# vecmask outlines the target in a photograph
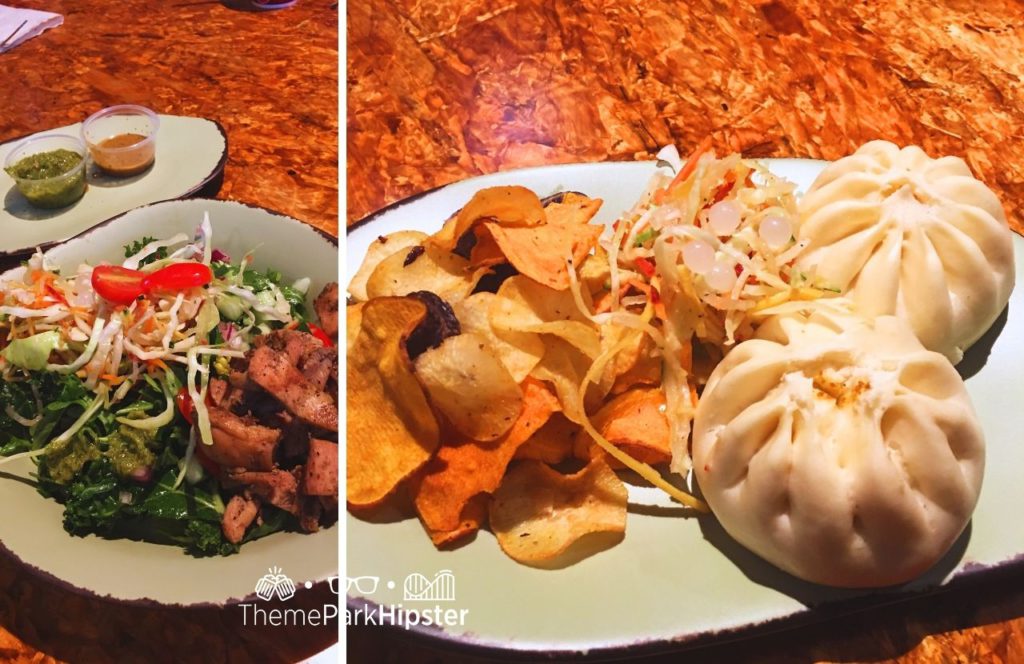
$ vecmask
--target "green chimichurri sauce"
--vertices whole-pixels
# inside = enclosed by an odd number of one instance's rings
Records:
[[[75,170],[81,163],[84,158],[79,154],[65,148],[27,156],[4,170],[15,179],[18,189],[32,205],[45,208],[57,208],[69,205],[77,200],[84,194],[86,186],[84,168],[67,178],[54,181],[52,179]]]

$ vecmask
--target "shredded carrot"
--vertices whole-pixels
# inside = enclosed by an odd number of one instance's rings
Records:
[[[112,374],[103,374],[99,376],[103,380],[108,382],[112,386],[118,385],[126,380],[127,376],[119,376]]]

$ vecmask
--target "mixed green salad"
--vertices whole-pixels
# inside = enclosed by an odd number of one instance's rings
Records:
[[[234,470],[213,462],[214,429],[211,425],[211,383],[226,385],[234,363],[242,363],[258,338],[278,330],[300,330],[330,347],[333,341],[311,322],[305,299],[311,280],[286,281],[278,271],[254,271],[250,254],[235,260],[213,248],[211,224],[207,216],[193,238],[182,234],[162,241],[147,237],[125,248],[125,259],[120,265],[80,265],[75,272],[61,273],[39,252],[25,263],[19,275],[0,283],[0,470],[15,459],[32,459],[38,491],[64,505],[64,527],[71,534],[135,539],[177,545],[196,556],[231,554],[242,544],[280,530],[299,530],[299,510],[277,508],[273,499],[259,501],[259,514],[243,537],[228,538],[222,525],[230,493],[242,491],[242,482],[232,480]]]

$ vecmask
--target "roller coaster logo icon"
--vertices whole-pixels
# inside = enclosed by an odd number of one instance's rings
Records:
[[[451,570],[442,570],[436,573],[432,581],[427,579],[423,574],[417,573],[409,574],[405,579],[403,586],[403,596],[405,601],[455,601],[455,578]]]

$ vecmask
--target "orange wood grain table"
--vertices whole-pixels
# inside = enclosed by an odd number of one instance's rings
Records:
[[[119,0],[4,0],[5,5],[57,12],[65,15],[65,24],[0,55],[0,141],[83,120],[91,113],[115,103],[139,103],[160,113],[204,117],[218,121],[227,133],[229,154],[220,188],[202,193],[267,207],[338,234],[338,95],[337,6],[330,0],[302,0],[290,9],[263,13],[244,10],[245,2],[227,3],[208,0]],[[292,661],[322,649],[333,640],[331,634],[302,632],[269,634],[239,632],[236,618],[212,608],[196,614],[142,607],[118,607],[60,591],[0,557],[0,662],[49,661],[50,654],[74,662],[121,661],[260,661]],[[324,597],[309,596],[310,605],[323,604]]]
[[[748,156],[838,158],[875,137],[922,145],[928,153],[960,155],[1001,197],[1015,230],[1024,231],[1024,50],[1024,14],[1016,1],[910,0],[774,0],[738,4],[709,0],[576,0],[385,0],[348,5],[347,220],[349,224],[396,200],[477,174],[541,164],[650,159],[663,144],[675,143],[683,153],[710,133],[719,152],[738,151]],[[1024,662],[1024,574],[1019,569],[977,585],[740,644],[721,646],[685,657],[686,661]],[[349,631],[351,662],[480,662],[477,657],[449,653],[372,628]]]

